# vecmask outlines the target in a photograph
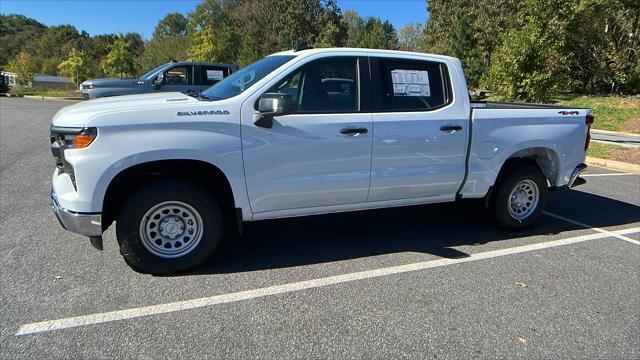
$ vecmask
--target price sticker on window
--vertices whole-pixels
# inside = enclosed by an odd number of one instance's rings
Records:
[[[207,78],[207,80],[211,80],[218,81],[223,79],[224,75],[223,71],[221,70],[206,70]]]
[[[428,71],[395,69],[391,71],[394,95],[395,96],[431,97]]]

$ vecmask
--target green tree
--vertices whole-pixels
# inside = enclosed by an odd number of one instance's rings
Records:
[[[187,36],[188,32],[188,20],[185,16],[180,13],[170,13],[163,18],[156,26],[153,33],[152,38],[157,40],[171,38],[179,37],[183,37]]]
[[[420,23],[411,23],[407,24],[400,28],[399,33],[399,50],[417,52],[421,51],[423,27]]]
[[[241,47],[237,62],[240,66],[244,67],[249,65],[258,60],[264,56],[261,52],[259,47],[256,41],[256,36],[249,33],[242,37]]]
[[[112,45],[110,51],[102,61],[101,63],[101,67],[105,74],[109,76],[122,77],[132,76],[136,75],[138,66],[135,60],[135,55],[131,50],[131,46],[122,38],[115,41]]]
[[[36,71],[36,64],[35,60],[32,55],[27,52],[28,51],[23,50],[10,60],[7,66],[7,70],[16,73],[17,77],[17,83],[22,86],[29,86],[33,79],[34,75]]]
[[[187,60],[190,41],[188,30],[188,19],[179,13],[172,13],[164,17],[156,26],[151,40],[146,43],[141,60],[141,66],[143,73],[163,63],[166,63],[174,60],[179,61]]]
[[[0,43],[2,47],[2,51],[0,51],[0,67],[3,67],[22,50],[25,44],[32,44],[46,31],[47,27],[34,19],[29,18],[22,15],[0,15]]]
[[[73,48],[70,52],[66,60],[65,60],[58,65],[58,72],[72,81],[77,87],[79,83],[87,78],[89,69],[88,68],[84,54],[77,50],[78,49]]]
[[[76,28],[70,25],[61,25],[57,26],[52,26],[47,29],[42,36],[35,40],[29,47],[29,51],[33,54],[36,61],[37,72],[47,74],[56,75],[58,70],[58,66],[73,48],[78,48],[82,35],[78,32]]]
[[[564,52],[564,39],[562,32],[566,25],[563,15],[561,0],[552,0],[556,6],[549,6],[549,2],[542,0],[527,0],[523,14],[526,21],[523,27],[510,30],[507,34],[503,43],[498,49],[491,66],[484,80],[488,87],[501,97],[511,100],[540,102],[549,101],[553,95],[566,89],[569,59],[569,55]]]
[[[482,63],[482,57],[481,50],[479,46],[472,27],[474,16],[472,12],[468,11],[462,11],[457,14],[457,18],[453,24],[453,30],[450,34],[452,41],[450,45],[450,54],[460,59],[464,69],[464,73],[469,87],[473,88],[477,88],[484,73],[485,69]],[[467,10],[471,8],[469,1],[464,1]]]
[[[358,47],[361,41],[362,33],[364,32],[365,22],[358,14],[355,10],[346,10],[343,14],[342,20],[343,26],[346,30],[346,39],[345,46],[350,47]]]
[[[344,46],[345,42],[345,38],[347,34],[347,30],[342,20],[342,13],[335,0],[331,0],[323,5],[321,9],[322,14],[320,27],[321,25],[322,29],[321,32],[314,42],[314,47],[331,47]]]
[[[219,54],[219,46],[217,50],[213,40],[213,25],[207,24],[205,27],[195,32],[192,40],[192,44],[189,50],[189,61],[215,61]]]
[[[366,21],[357,46],[363,48],[386,49],[398,49],[398,39],[394,28],[388,21],[382,22],[381,18],[373,17],[369,17]]]
[[[211,61],[229,63],[234,63],[238,56],[241,34],[238,30],[237,24],[234,20],[232,14],[243,2],[239,0],[205,0],[197,6],[194,12],[190,14],[189,32],[192,34],[189,52],[189,58],[193,60]]]

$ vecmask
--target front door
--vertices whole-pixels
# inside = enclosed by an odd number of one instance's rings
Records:
[[[296,105],[294,113],[286,116],[274,117],[273,128],[262,128],[253,124],[253,116],[256,112],[254,100],[243,103],[242,130],[243,152],[248,194],[253,213],[259,213],[271,211],[318,207],[366,202],[369,186],[372,143],[372,114],[360,112],[359,59],[355,57],[333,57],[311,61],[295,69],[266,92],[278,92],[291,94]]]

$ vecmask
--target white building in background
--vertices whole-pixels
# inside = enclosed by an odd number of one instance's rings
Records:
[[[66,77],[42,74],[35,74],[32,81],[30,81],[27,87],[43,89],[71,89],[75,87]],[[0,76],[4,76],[6,84],[11,87],[18,85],[18,77],[16,73],[3,71],[0,74]]]

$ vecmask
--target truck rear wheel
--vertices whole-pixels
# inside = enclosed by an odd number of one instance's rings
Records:
[[[222,239],[224,219],[217,201],[204,191],[189,183],[174,181],[166,181],[147,186],[133,195],[118,216],[116,224],[116,233],[121,253],[128,265],[138,272],[154,274],[167,274],[185,271],[200,265],[212,255]]]
[[[548,193],[547,181],[544,175],[537,166],[531,165],[523,165],[514,169],[505,176],[500,182],[494,198],[492,202],[494,214],[497,222],[499,226],[509,229],[523,229],[530,226],[539,219],[546,205]]]

